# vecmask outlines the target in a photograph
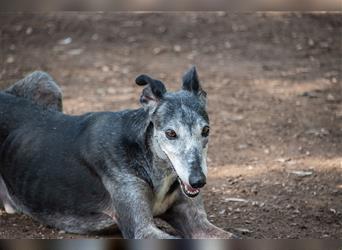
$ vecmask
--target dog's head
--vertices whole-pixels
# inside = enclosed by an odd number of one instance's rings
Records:
[[[185,194],[190,197],[194,197],[198,195],[202,187],[206,184],[207,170],[207,165],[206,161],[209,130],[209,120],[206,108],[206,94],[201,87],[195,67],[192,67],[183,77],[182,89],[176,92],[167,92],[163,83],[148,76],[144,75],[137,77],[136,82],[139,85],[146,85],[141,96],[140,101],[149,114],[153,127],[152,146],[159,157],[170,162],[179,178],[182,189]]]

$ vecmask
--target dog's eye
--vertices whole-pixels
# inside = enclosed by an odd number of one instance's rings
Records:
[[[176,139],[177,137],[177,135],[175,131],[171,129],[169,129],[165,131],[166,137],[169,139]]]
[[[209,126],[204,126],[206,127],[203,127],[201,135],[204,137],[207,137],[209,134],[210,129]]]

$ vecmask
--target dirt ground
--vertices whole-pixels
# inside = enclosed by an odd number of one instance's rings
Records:
[[[342,238],[342,84],[341,80],[342,58],[342,14],[306,14],[274,13],[238,14],[216,13],[161,13],[155,14],[109,13],[57,14],[22,15],[0,15],[1,56],[0,87],[4,88],[28,73],[37,69],[49,72],[62,87],[64,94],[64,107],[67,114],[79,114],[90,111],[114,110],[138,107],[141,89],[133,83],[137,74],[146,73],[164,81],[171,90],[179,89],[181,76],[191,64],[196,64],[204,89],[208,92],[211,123],[211,133],[209,159],[209,181],[203,191],[209,218],[212,222],[245,238]],[[0,238],[77,238],[86,236],[74,235],[43,226],[23,215],[7,215],[0,207]],[[114,235],[85,237],[118,237]]]

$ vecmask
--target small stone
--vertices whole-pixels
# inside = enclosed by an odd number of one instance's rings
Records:
[[[228,14],[224,11],[219,11],[217,14],[218,17],[223,17],[227,15]]]
[[[284,163],[292,160],[290,159],[292,158],[279,158],[275,160],[278,162],[283,163]]]
[[[235,115],[233,114],[228,117],[228,119],[232,121],[240,121],[244,119],[244,116],[240,115]]]
[[[298,214],[300,214],[300,210],[296,209],[293,211],[293,213]]]
[[[297,44],[296,47],[297,50],[299,51],[303,49],[302,45],[301,44]]]
[[[179,52],[183,51],[182,50],[181,46],[179,45],[174,45],[173,50],[178,53]]]
[[[332,208],[328,210],[330,211],[330,212],[334,214],[336,214],[337,213],[335,209]]]
[[[243,234],[248,234],[252,233],[252,231],[248,229],[244,228],[234,228],[235,230]]]
[[[248,148],[248,145],[246,144],[239,144],[238,147],[238,149],[244,149]]]
[[[72,43],[72,38],[71,37],[67,37],[59,41],[59,44],[62,45],[67,45],[71,43]]]
[[[231,49],[232,47],[231,43],[228,41],[226,41],[224,45],[226,49]]]
[[[222,215],[227,211],[224,209],[220,211],[219,214]]]
[[[6,63],[11,64],[12,62],[13,64],[15,60],[13,56],[8,56],[6,60]]]
[[[296,175],[300,177],[305,177],[310,176],[314,173],[311,171],[307,171],[293,170],[295,171],[290,171],[290,173]]]
[[[312,47],[313,45],[314,47],[315,43],[310,37],[308,40],[308,45]]]
[[[328,102],[329,101],[332,102],[336,100],[334,96],[332,94],[328,94],[326,98]]]
[[[245,199],[239,198],[226,198],[225,197],[224,202],[239,202],[248,203],[249,201]]]
[[[28,27],[25,32],[28,36],[29,35],[31,34],[33,30],[32,27]]]
[[[158,47],[157,47],[153,49],[153,54],[156,55],[160,54],[162,51],[162,49]]]
[[[108,66],[105,65],[101,67],[102,72],[108,72],[110,70]]]

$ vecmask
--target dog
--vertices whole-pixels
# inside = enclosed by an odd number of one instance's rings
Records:
[[[30,216],[41,223],[72,233],[84,234],[95,233],[116,226],[120,229],[124,238],[134,239],[149,238],[167,239],[180,238],[234,238],[233,234],[217,227],[208,221],[200,190],[206,184],[207,174],[207,155],[209,132],[209,119],[206,109],[207,95],[200,84],[196,68],[192,67],[184,76],[181,90],[169,93],[162,82],[147,75],[141,75],[136,78],[136,84],[144,87],[140,98],[141,108],[114,112],[94,112],[76,116],[67,115],[62,112],[62,91],[46,72],[34,72],[8,89],[0,93],[0,199],[8,213],[19,212]],[[155,216],[163,219],[176,230],[177,234],[172,235],[161,230],[154,223]]]

